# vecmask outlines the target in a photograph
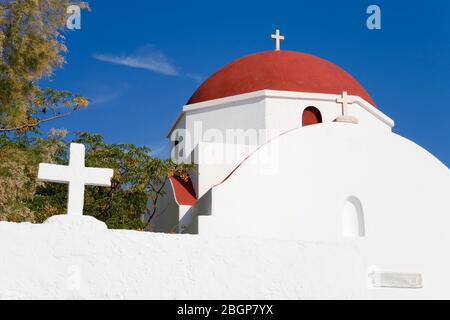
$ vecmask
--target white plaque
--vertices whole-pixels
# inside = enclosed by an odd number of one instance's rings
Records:
[[[421,274],[403,273],[376,272],[370,274],[372,282],[373,287],[378,288],[389,288],[412,289],[423,289],[423,279]]]

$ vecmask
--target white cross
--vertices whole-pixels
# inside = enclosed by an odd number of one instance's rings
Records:
[[[284,41],[285,39],[285,37],[280,35],[280,31],[281,30],[277,29],[275,34],[270,36],[274,41],[275,39],[276,47],[276,51],[280,51],[281,47],[281,41]]]
[[[114,173],[113,169],[85,168],[85,146],[81,144],[76,144],[74,143],[70,145],[70,155],[69,166],[56,165],[50,164],[40,164],[39,168],[38,179],[39,181],[69,184],[68,205],[68,215],[77,216],[83,215],[84,197],[85,186],[96,186],[109,187]]]
[[[342,97],[337,99],[337,103],[342,104],[342,115],[345,116],[347,115],[347,109],[349,104],[353,104],[354,103],[353,101],[349,99],[347,92],[344,91],[342,94]]]

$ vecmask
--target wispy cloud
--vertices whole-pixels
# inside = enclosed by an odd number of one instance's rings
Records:
[[[101,93],[96,95],[92,98],[91,99],[91,105],[102,105],[110,103],[118,99],[122,94],[122,92],[121,91],[117,91],[115,92]]]
[[[130,86],[125,82],[106,84],[98,81],[96,82],[90,82],[88,85],[89,89],[86,93],[90,100],[90,106],[94,107],[98,107],[109,106],[113,105],[120,101],[123,96],[127,91]]]
[[[143,69],[167,75],[172,76],[178,76],[178,71],[174,64],[160,51],[151,45],[147,45],[140,48],[131,54],[123,54],[119,55],[109,54],[94,54],[94,58],[100,61],[121,65],[129,67]]]
[[[203,81],[203,77],[201,75],[192,73],[188,73],[186,76],[191,79],[195,81],[197,84],[201,84]]]

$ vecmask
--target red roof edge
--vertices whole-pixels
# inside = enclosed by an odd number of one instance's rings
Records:
[[[175,199],[178,205],[192,206],[197,202],[197,198],[193,184],[190,178],[186,181],[185,181],[179,177],[170,177],[171,185],[174,193]]]

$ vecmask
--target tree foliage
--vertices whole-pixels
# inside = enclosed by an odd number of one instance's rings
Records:
[[[28,207],[28,201],[33,198],[36,190],[39,184],[36,180],[38,164],[41,162],[49,162],[62,145],[60,138],[59,132],[53,131],[47,139],[35,138],[30,138],[26,135],[18,135],[15,140],[9,139],[5,136],[0,136],[0,220],[16,222],[35,222],[35,213]]]
[[[9,132],[26,131],[37,126],[42,123],[66,116],[88,105],[88,100],[80,95],[48,88],[40,88],[37,83],[41,79],[52,75],[54,69],[62,66],[65,62],[64,54],[67,50],[63,33],[67,17],[66,11],[69,4],[76,3],[84,7],[88,6],[85,2],[62,0],[0,0],[0,132]]]
[[[26,203],[33,196],[37,186],[36,179],[38,162],[50,160],[61,142],[54,137],[40,138],[36,135],[39,124],[63,117],[87,106],[88,100],[80,95],[54,89],[39,87],[38,82],[45,77],[50,77],[55,69],[63,66],[66,49],[63,32],[66,19],[66,9],[70,2],[86,7],[84,3],[66,0],[0,0],[0,219],[12,221],[31,221],[35,219],[33,212],[27,208]]]

